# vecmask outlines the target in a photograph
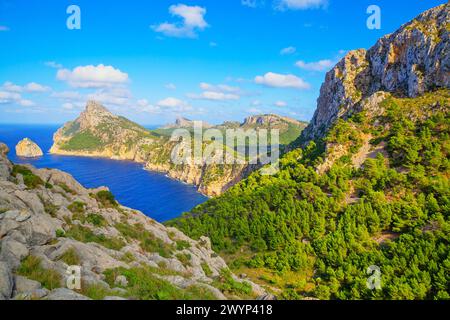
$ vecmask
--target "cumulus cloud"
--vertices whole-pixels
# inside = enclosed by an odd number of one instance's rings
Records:
[[[105,104],[113,105],[118,106],[128,106],[131,104],[132,94],[128,89],[119,87],[115,87],[111,88],[101,89],[93,93],[88,96],[88,100],[95,100]]]
[[[77,88],[102,88],[120,85],[129,82],[128,74],[121,71],[111,66],[107,66],[100,64],[97,66],[91,65],[83,66],[79,66],[73,69],[74,70],[62,69],[58,70],[56,79],[67,82],[71,86]]]
[[[208,27],[208,23],[206,22],[204,17],[207,12],[205,8],[198,6],[190,6],[183,4],[179,4],[177,5],[173,5],[169,7],[169,11],[172,16],[176,17],[180,17],[182,21],[177,23],[172,23],[166,22],[156,25],[150,26],[154,31],[165,35],[170,37],[189,38],[197,38],[197,31],[201,31]]]
[[[159,107],[165,109],[170,109],[170,111],[177,112],[185,112],[191,110],[192,108],[188,103],[182,100],[173,97],[169,97],[164,99],[157,102],[157,107]]]
[[[296,52],[296,48],[292,46],[288,46],[290,47],[283,48],[280,52],[281,55],[291,55],[295,53]]]
[[[200,88],[204,91],[200,94],[188,94],[188,97],[194,99],[206,100],[219,101],[232,100],[236,100],[240,99],[240,94],[239,96],[240,88],[222,84],[216,85],[211,84],[203,82],[200,84]]]
[[[275,8],[278,10],[300,10],[315,9],[326,8],[328,4],[328,0],[278,0],[277,2],[276,0]]]
[[[32,101],[27,99],[23,99],[21,95],[22,94],[20,94],[16,92],[0,91],[0,104],[17,104],[21,106],[28,107],[34,106],[36,104]]]
[[[330,60],[322,60],[315,62],[306,63],[306,62],[300,60],[296,62],[296,66],[302,69],[310,71],[326,71],[332,68],[334,63]]]
[[[310,89],[310,84],[306,82],[302,79],[294,75],[290,74],[279,74],[271,72],[267,72],[264,76],[259,76],[255,77],[255,83],[269,87],[282,88],[290,88],[306,90],[306,89]]]

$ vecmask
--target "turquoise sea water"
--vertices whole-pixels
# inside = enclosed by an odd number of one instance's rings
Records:
[[[159,222],[163,222],[179,216],[183,213],[204,202],[208,199],[196,191],[195,187],[170,179],[163,174],[150,172],[143,169],[143,165],[126,161],[119,161],[100,158],[79,157],[51,155],[48,152],[52,144],[52,136],[59,126],[21,125],[8,125],[0,124],[0,142],[6,143],[10,149],[9,157],[14,163],[21,164],[25,163],[33,165],[38,168],[54,168],[70,173],[83,185],[88,188],[103,186],[108,186],[120,203],[128,207],[139,210]],[[35,159],[26,159],[15,156],[15,145],[25,137],[30,138],[42,148],[45,156]]]

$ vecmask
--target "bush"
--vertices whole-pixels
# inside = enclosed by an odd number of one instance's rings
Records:
[[[74,248],[70,248],[59,257],[59,261],[60,260],[64,262],[68,265],[71,266],[80,265],[80,259],[75,249]]]
[[[38,176],[34,175],[31,170],[24,166],[18,165],[14,165],[13,167],[12,176],[16,177],[18,173],[19,174],[22,174],[24,183],[28,188],[33,189],[38,188],[36,187],[41,186],[45,185],[44,181]]]
[[[68,231],[67,231],[65,236],[84,243],[88,243],[93,242],[98,243],[110,249],[117,250],[122,249],[125,245],[124,241],[118,238],[108,238],[102,234],[98,235],[94,234],[91,229],[79,225],[75,225]]]
[[[62,280],[61,276],[57,271],[50,269],[44,269],[41,264],[41,259],[35,256],[30,255],[23,260],[17,272],[20,275],[36,281],[41,283],[44,288],[51,290],[61,287]]]
[[[78,201],[76,201],[74,202],[68,206],[68,208],[72,213],[76,214],[80,214],[85,212],[85,208],[86,204],[82,202]]]
[[[114,196],[110,191],[102,190],[103,191],[99,191],[95,196],[95,197],[104,207],[109,208],[116,208],[118,205],[117,201],[116,201]]]
[[[204,262],[204,263],[201,264],[201,266],[206,276],[211,277],[213,273],[208,264]]]

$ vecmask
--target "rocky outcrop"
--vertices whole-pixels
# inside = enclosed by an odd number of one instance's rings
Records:
[[[365,99],[380,91],[387,92],[399,97],[415,97],[432,90],[450,87],[450,78],[449,25],[450,17],[448,4],[444,4],[423,13],[412,21],[404,25],[396,32],[382,38],[369,50],[361,49],[349,52],[326,76],[325,82],[322,86],[316,112],[309,126],[303,131],[302,138],[304,142],[322,137],[336,119],[347,117],[353,113],[362,110],[361,102]]]
[[[175,122],[176,123],[165,125],[167,126],[162,127],[162,129],[168,129],[187,128],[193,128],[194,126],[194,121],[188,119],[183,117],[178,117]],[[201,122],[203,128],[210,128],[213,127],[209,124],[205,122]]]
[[[40,147],[35,143],[28,138],[25,138],[18,143],[15,148],[16,150],[16,155],[20,157],[24,157],[29,158],[39,157],[43,155],[43,153]]]
[[[113,200],[106,188],[86,189],[65,172],[48,169],[36,169],[31,166],[16,166],[19,170],[13,170],[15,166],[6,158],[7,147],[0,143],[0,256],[0,299],[39,299],[74,300],[90,298],[89,287],[98,287],[105,292],[104,299],[115,300],[126,298],[140,298],[130,294],[130,280],[125,272],[119,271],[135,268],[144,270],[151,279],[160,279],[180,292],[196,288],[221,300],[229,296],[220,288],[222,270],[229,270],[224,260],[213,252],[208,238],[203,237],[198,241],[192,240],[177,229],[163,226],[140,212],[122,206]],[[66,288],[70,265],[81,266],[83,287],[79,291]],[[17,172],[22,172],[38,183],[31,185],[25,185]],[[118,274],[113,280],[108,282],[105,275],[108,270],[112,270]],[[252,284],[254,297],[266,293],[259,287]],[[235,281],[243,281],[234,276]]]

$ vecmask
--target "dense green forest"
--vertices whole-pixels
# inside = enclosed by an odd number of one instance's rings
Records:
[[[388,96],[379,107],[382,112],[376,116],[364,110],[344,120],[339,119],[323,138],[284,155],[280,162],[280,172],[273,176],[262,176],[256,172],[220,197],[210,200],[182,217],[168,223],[179,228],[195,239],[205,234],[211,238],[214,249],[225,256],[235,271],[245,270],[254,281],[264,284],[280,298],[297,299],[312,297],[323,299],[450,299],[450,134],[450,92],[444,89],[413,99]],[[367,286],[367,267],[377,265],[381,271],[381,290],[370,290]],[[344,149],[328,168],[318,169],[335,151],[337,145]],[[377,151],[370,154],[359,154],[365,143]],[[362,165],[355,165],[355,158],[363,158]]]

